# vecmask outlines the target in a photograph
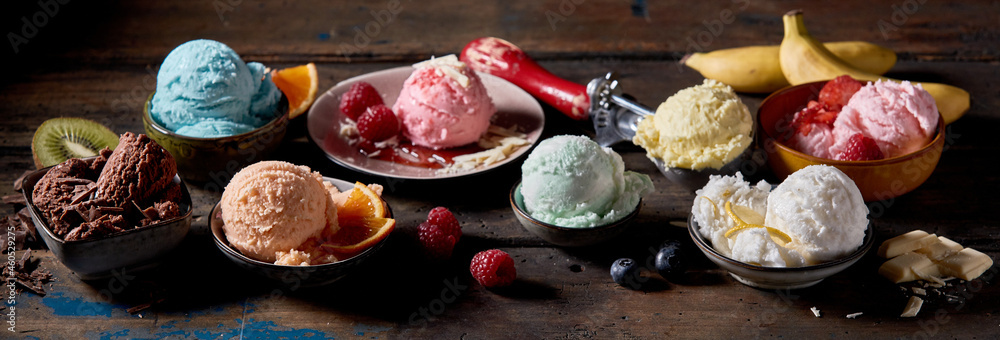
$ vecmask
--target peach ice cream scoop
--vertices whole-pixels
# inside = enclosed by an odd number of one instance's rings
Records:
[[[324,183],[322,176],[306,167],[279,161],[265,161],[250,165],[238,172],[224,190],[221,201],[222,215],[226,238],[232,246],[247,256],[261,261],[275,262],[277,252],[287,252],[298,247],[311,238],[320,235],[326,229],[331,228],[331,235],[337,228],[337,209],[331,198],[330,192]]]
[[[415,70],[406,81],[392,109],[403,124],[403,135],[416,145],[439,149],[461,146],[477,141],[489,127],[491,117],[496,113],[496,109],[481,80],[475,72],[453,55],[449,55],[415,64]]]

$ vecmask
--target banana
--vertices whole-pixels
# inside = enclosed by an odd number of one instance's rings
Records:
[[[804,25],[803,15],[799,9],[783,15],[783,19],[785,34],[779,49],[779,56],[781,69],[787,80],[793,85],[817,81],[828,80],[845,74],[861,81],[900,81],[864,71],[850,65],[835,55],[810,35]],[[968,92],[955,86],[935,83],[913,83],[920,84],[933,97],[945,123],[949,124],[962,116],[970,108],[970,97]]]
[[[750,46],[717,50],[705,53],[692,53],[685,56],[680,62],[697,71],[706,78],[715,79],[732,87],[735,91],[747,93],[770,93],[790,85],[781,70],[779,61],[779,45],[769,45],[767,46]],[[875,44],[861,41],[842,41],[822,44],[831,52],[851,65],[874,74],[883,74],[893,67],[896,61],[896,54],[891,50]]]

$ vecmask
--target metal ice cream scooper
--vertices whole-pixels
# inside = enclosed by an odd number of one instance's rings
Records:
[[[594,138],[597,143],[606,147],[624,141],[631,141],[636,133],[639,121],[654,114],[652,110],[628,98],[623,92],[614,72],[592,79],[586,87],[560,78],[546,71],[515,45],[498,38],[487,37],[473,40],[462,51],[460,59],[474,70],[498,76],[518,86],[542,101],[574,119],[581,120],[591,119],[596,133]],[[748,147],[742,154],[718,169],[708,168],[698,170],[668,167],[662,159],[649,157],[667,179],[692,191],[704,186],[711,175],[730,175],[741,170],[745,161],[752,159],[753,149]]]
[[[560,78],[545,70],[516,46],[502,39],[490,37],[484,37],[472,41],[462,50],[460,59],[476,71],[492,74],[511,82],[570,117],[579,120],[591,119],[596,133],[594,140],[602,146],[609,146],[624,141],[631,141],[636,132],[638,122],[645,117],[654,114],[651,109],[628,98],[623,93],[620,84],[613,72],[594,79],[585,87],[579,84]]]
[[[605,76],[593,79],[587,86],[587,93],[590,99],[589,116],[593,122],[596,134],[594,139],[599,145],[607,147],[622,141],[631,141],[638,128],[638,122],[646,117],[655,114],[649,108],[625,97],[614,72],[609,72]]]

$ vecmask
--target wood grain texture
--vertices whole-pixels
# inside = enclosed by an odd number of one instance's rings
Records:
[[[899,288],[875,274],[882,260],[871,252],[853,267],[811,288],[789,292],[753,289],[738,283],[695,250],[685,229],[670,225],[686,219],[694,194],[666,181],[636,146],[616,145],[628,169],[651,175],[656,187],[627,235],[600,246],[577,249],[550,246],[521,228],[510,209],[507,194],[520,173],[516,163],[483,175],[440,183],[394,180],[360,174],[335,165],[301,133],[287,136],[275,158],[310,166],[329,177],[383,184],[399,225],[383,251],[358,274],[328,287],[305,289],[268,283],[230,264],[214,246],[207,229],[207,213],[220,197],[215,189],[191,186],[196,217],[189,238],[154,271],[124,274],[124,281],[81,282],[46,250],[35,253],[56,277],[46,297],[19,294],[16,337],[61,338],[237,338],[241,337],[516,338],[915,338],[920,337],[991,338],[1000,332],[996,320],[1000,298],[995,266],[985,278],[947,288],[966,303],[929,303],[917,318],[898,318],[906,301]],[[781,36],[780,15],[789,9],[806,7],[810,30],[822,40],[859,39],[887,45],[900,53],[903,60],[890,72],[892,77],[950,83],[970,91],[973,103],[967,115],[948,127],[947,148],[930,179],[915,191],[893,200],[871,203],[877,241],[917,228],[940,234],[996,257],[1000,256],[994,201],[1000,178],[991,166],[1000,149],[994,135],[1000,123],[997,11],[996,2],[927,2],[885,40],[875,25],[906,1],[843,1],[821,7],[805,1],[753,2],[738,12],[741,1],[648,2],[649,19],[633,15],[630,1],[587,1],[427,2],[399,1],[402,10],[357,52],[341,52],[373,18],[370,12],[386,9],[389,1],[240,2],[220,18],[213,1],[130,2],[68,3],[57,17],[19,55],[13,75],[0,81],[0,183],[9,183],[32,166],[30,141],[35,128],[46,119],[59,116],[85,117],[106,125],[116,132],[141,132],[141,105],[152,90],[159,61],[176,45],[194,38],[215,38],[228,44],[246,58],[277,68],[317,61],[322,91],[349,77],[411,63],[431,55],[456,53],[475,36],[500,36],[520,46],[552,72],[580,84],[615,69],[626,92],[652,107],[680,89],[702,82],[701,75],[675,62],[687,49],[687,37],[695,38],[726,9],[734,10],[734,20],[705,47],[709,49],[778,42]],[[644,263],[652,247],[667,239],[681,239],[694,269],[679,282],[667,282],[648,272],[645,289],[634,291],[614,284],[607,272],[613,259],[630,256]],[[452,260],[437,263],[420,257],[416,228],[434,206],[446,206],[456,212],[465,233]],[[477,285],[468,273],[468,262],[476,251],[500,247],[515,258],[519,279],[511,289],[489,291]],[[546,107],[545,137],[561,134],[593,134],[592,128]],[[553,28],[545,15],[567,2],[579,5]],[[740,95],[753,113],[765,96]],[[747,174],[754,179],[774,179],[764,168]],[[155,301],[150,308],[131,316],[126,309]],[[823,318],[812,317],[812,306],[822,309]],[[2,185],[0,194],[15,194],[9,185]],[[859,319],[846,319],[845,314],[864,312]]]
[[[28,42],[20,45],[18,54],[5,47],[5,54],[22,60],[72,60],[93,63],[158,64],[173,47],[197,37],[226,42],[245,58],[277,62],[413,61],[460,50],[468,41],[481,36],[496,36],[514,42],[540,60],[608,57],[676,60],[686,52],[763,44],[779,44],[782,36],[781,15],[792,9],[804,8],[809,31],[820,41],[863,40],[885,45],[908,59],[996,61],[1000,53],[999,5],[994,2],[849,1],[817,6],[808,1],[767,2],[744,0],[716,1],[646,1],[648,17],[633,15],[631,0],[604,0],[486,1],[471,4],[446,1],[426,2],[408,0],[360,1],[305,1],[193,0],[150,3],[106,0],[88,3],[68,3]],[[40,9],[32,3],[8,12],[7,31],[17,34],[24,28],[19,18],[31,16]]]

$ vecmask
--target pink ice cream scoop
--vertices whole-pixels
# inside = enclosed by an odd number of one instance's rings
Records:
[[[795,149],[810,155],[817,157],[829,159],[834,159],[834,155],[830,155],[830,148],[835,142],[833,130],[829,125],[823,124],[814,124],[808,134],[801,134],[797,132],[792,135],[789,142]]]
[[[909,82],[878,81],[873,84],[868,84],[853,95],[847,105],[842,109],[833,125],[832,131],[834,142],[830,148],[830,154],[838,155],[847,147],[848,141],[853,134],[860,133],[875,140],[885,157],[890,158],[916,151],[929,143],[933,137],[940,117],[933,97],[919,85],[914,86]]]
[[[440,149],[460,146],[475,142],[486,132],[490,125],[490,120],[496,111],[495,107],[478,75],[453,55],[449,55],[413,65],[416,69],[405,82],[401,91],[392,109],[403,124],[403,135],[414,144],[435,149]]]

